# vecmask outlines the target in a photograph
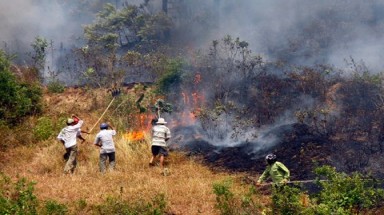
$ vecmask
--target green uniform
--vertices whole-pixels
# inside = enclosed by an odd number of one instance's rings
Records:
[[[264,181],[269,177],[271,177],[272,181],[277,184],[282,182],[283,179],[289,180],[290,174],[290,172],[286,166],[280,162],[277,161],[271,165],[268,165],[266,169],[263,173],[258,180],[258,183],[260,183]]]

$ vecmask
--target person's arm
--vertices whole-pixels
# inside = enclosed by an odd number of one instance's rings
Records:
[[[99,135],[100,134],[97,134],[95,139],[94,144],[95,145],[99,147],[101,147],[102,146],[101,141]]]
[[[81,131],[81,133],[90,134],[89,132],[85,131]]]
[[[171,137],[170,129],[167,128],[167,130],[165,134],[165,141],[168,141]]]
[[[269,177],[270,170],[270,166],[268,166],[264,171],[257,181],[256,185],[259,185]]]
[[[280,169],[285,173],[283,177],[285,180],[289,180],[290,175],[290,171],[289,170],[283,163],[279,162],[277,164],[279,168]]]

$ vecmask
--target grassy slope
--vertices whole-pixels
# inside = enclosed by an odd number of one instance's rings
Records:
[[[179,152],[171,152],[167,165],[171,172],[169,176],[162,176],[160,168],[147,166],[150,156],[149,136],[145,141],[138,143],[128,141],[121,136],[125,132],[120,131],[115,140],[117,151],[117,171],[103,175],[98,172],[98,149],[91,144],[95,135],[96,129],[89,135],[84,135],[88,142],[78,145],[80,150],[77,169],[73,176],[63,175],[64,162],[62,158],[64,147],[53,137],[46,141],[27,146],[23,146],[13,149],[7,153],[1,153],[2,165],[2,172],[14,179],[22,177],[35,181],[36,194],[40,200],[47,200],[51,199],[68,205],[71,211],[76,214],[89,214],[93,205],[103,204],[107,197],[120,197],[124,199],[133,201],[142,200],[148,201],[156,195],[161,193],[165,194],[167,205],[167,210],[174,214],[216,214],[220,213],[215,207],[215,196],[212,190],[213,183],[231,179],[235,182],[234,187],[235,192],[242,192],[248,188],[240,184],[242,175],[238,174],[221,173],[213,172],[194,158],[187,157]],[[74,113],[76,113],[85,120],[84,130],[89,129],[96,122],[97,118],[105,107],[104,104],[108,104],[106,92],[102,91],[87,93],[81,90],[67,89],[65,93],[57,95],[45,95],[45,103],[47,104],[46,115],[56,118]],[[98,112],[89,112],[89,105],[99,105]],[[86,201],[87,207],[79,210],[76,205],[81,201]]]

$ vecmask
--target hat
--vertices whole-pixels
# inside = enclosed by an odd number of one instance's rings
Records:
[[[100,129],[108,129],[109,125],[106,123],[101,123],[100,125]]]
[[[70,118],[68,118],[66,123],[68,124],[68,125],[73,123],[74,121],[74,119]]]
[[[167,124],[167,122],[163,119],[165,118],[159,118],[157,122],[155,123],[160,124]]]

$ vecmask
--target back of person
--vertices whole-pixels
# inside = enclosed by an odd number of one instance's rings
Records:
[[[160,125],[155,125],[152,130],[152,145],[162,146],[166,146],[166,139],[170,138],[170,131],[165,125],[159,124]]]
[[[116,131],[114,130],[108,130],[104,129],[99,132],[96,137],[96,142],[101,142],[102,146],[101,147],[101,153],[106,153],[115,152],[115,148],[112,136],[116,135]]]
[[[80,128],[83,123],[83,122],[81,119],[78,124],[74,125],[69,125],[63,128],[58,136],[59,139],[63,140],[65,144],[65,148],[68,148],[72,146],[76,145],[76,136],[77,138],[79,131],[80,133]]]

